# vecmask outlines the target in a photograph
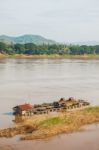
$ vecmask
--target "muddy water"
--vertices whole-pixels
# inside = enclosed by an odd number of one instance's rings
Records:
[[[52,150],[50,149],[55,150],[99,150],[99,125],[90,125],[92,126],[85,127],[86,131],[80,132],[75,133],[66,135],[62,135],[43,141],[42,140],[36,141],[18,141],[19,137],[18,137],[11,139],[6,140],[4,139],[1,140],[0,149],[1,150]]]
[[[81,98],[86,99],[90,102],[95,105],[99,104],[99,60],[76,60],[54,59],[56,60],[48,59],[4,59],[0,60],[0,128],[8,127],[12,125],[13,125],[12,118],[13,120],[13,118],[10,113],[12,111],[12,107],[18,104],[29,102],[33,104],[35,103],[50,102],[57,100],[61,97],[68,97],[72,96],[76,98]],[[52,139],[47,141],[30,143],[28,142],[24,143],[24,145],[31,146],[31,144],[35,145],[35,150],[40,148],[45,149],[49,149],[49,145],[53,147],[50,148],[56,147],[55,148],[59,149],[63,147],[62,149],[66,149],[67,145],[69,150],[73,148],[78,149],[82,149],[79,147],[80,143],[85,145],[91,145],[89,141],[93,139],[93,145],[97,142],[96,146],[97,145],[98,145],[97,139],[99,138],[98,134],[99,133],[95,131],[89,132],[88,130],[88,135],[86,132],[81,134],[79,133],[66,136],[60,136],[57,138]],[[15,142],[16,148],[17,150],[18,148],[22,150],[22,145],[20,142],[18,143],[19,147],[17,146],[17,142],[13,141],[14,139],[6,140],[5,140],[8,144],[8,148],[6,149],[9,149],[9,143],[11,146],[10,142]],[[0,138],[0,145],[3,144],[4,140]],[[79,142],[77,145],[77,141],[79,141]],[[73,144],[68,144],[68,142]],[[78,145],[78,148],[76,146]]]

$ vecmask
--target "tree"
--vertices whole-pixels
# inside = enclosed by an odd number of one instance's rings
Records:
[[[5,43],[1,42],[0,43],[0,53],[1,53],[5,52],[7,47]]]
[[[14,45],[15,53],[22,54],[25,52],[25,48],[23,44],[16,44]]]

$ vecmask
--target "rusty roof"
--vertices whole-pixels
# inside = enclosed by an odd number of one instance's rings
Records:
[[[23,111],[28,110],[33,108],[34,107],[30,104],[24,104],[16,106],[18,107]]]

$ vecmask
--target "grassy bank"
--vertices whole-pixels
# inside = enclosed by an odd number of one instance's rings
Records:
[[[56,54],[48,55],[28,55],[20,54],[16,54],[14,55],[9,55],[9,58],[24,58],[37,59],[99,59],[99,55],[90,55],[92,54],[86,55],[60,55]]]
[[[0,130],[0,137],[12,137],[16,135],[22,134],[23,136],[20,138],[23,140],[29,140],[42,139],[57,135],[63,133],[71,133],[80,130],[83,125],[91,124],[95,123],[99,123],[99,107],[91,107],[89,108],[84,108],[86,109],[71,112],[67,112],[55,115],[40,115],[32,117],[27,119],[23,122],[15,125],[15,127]]]
[[[3,59],[8,57],[8,55],[2,54],[0,52],[0,59]]]
[[[89,54],[83,55],[60,55],[56,54],[48,55],[30,55],[20,54],[16,54],[10,55],[0,54],[0,59],[5,58],[15,58],[19,59],[17,58],[22,59],[26,59],[24,58],[29,59],[86,59],[84,60],[91,59],[99,59],[99,55],[95,55],[91,54],[87,55]]]

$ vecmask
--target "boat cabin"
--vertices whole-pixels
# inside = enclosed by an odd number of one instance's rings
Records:
[[[13,114],[16,115],[28,115],[32,113],[33,107],[32,105],[28,104],[24,104],[22,105],[18,105],[14,107],[13,108],[13,112],[14,110]]]

